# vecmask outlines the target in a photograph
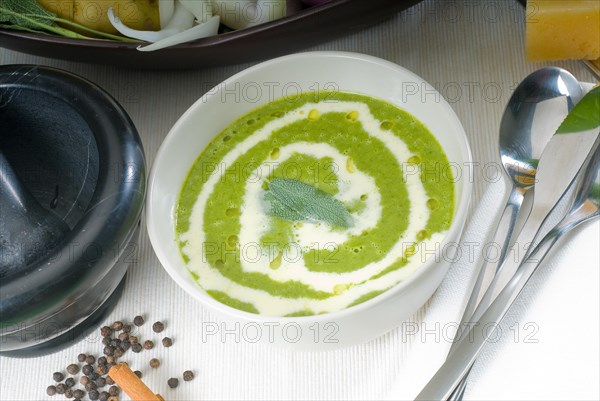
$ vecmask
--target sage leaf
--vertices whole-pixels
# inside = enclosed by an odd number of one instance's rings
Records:
[[[600,86],[597,86],[590,91],[576,104],[563,121],[556,132],[556,134],[564,134],[590,130],[600,126]]]
[[[52,25],[56,15],[48,11],[39,5],[36,0],[2,0],[0,3],[0,21],[4,22],[8,22],[23,28],[34,29],[39,28],[40,24],[45,25]]]
[[[268,188],[265,193],[263,198],[267,206],[267,214],[287,220],[294,221],[324,222],[334,226],[346,228],[353,226],[353,220],[351,215],[342,203],[331,195],[313,186],[297,180],[291,179],[274,178],[268,182]]]

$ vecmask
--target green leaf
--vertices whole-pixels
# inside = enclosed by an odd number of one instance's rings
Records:
[[[598,203],[600,203],[600,184],[595,183],[593,184],[592,185],[590,191],[590,198],[595,200]]]
[[[80,34],[69,29],[56,25],[59,23],[102,38],[125,42],[138,43],[138,40],[110,34],[95,30],[69,20],[62,19],[38,4],[36,0],[0,0],[0,27],[10,29],[30,32],[49,33],[47,32],[66,37],[80,39],[94,39],[94,38]]]
[[[267,212],[269,215],[291,221],[308,221],[315,222],[320,221],[335,226],[347,228],[353,225],[352,217],[342,203],[331,195],[315,187],[297,180],[274,178],[268,184],[268,188],[264,195],[264,199],[268,206]]]
[[[9,22],[24,28],[34,29],[39,27],[39,24],[49,25],[53,25],[53,19],[56,15],[48,11],[39,5],[36,0],[0,0],[0,21],[5,22]],[[23,17],[23,15],[29,15],[29,17]]]
[[[556,133],[559,134],[571,133],[590,130],[600,126],[600,86],[597,86],[587,93],[574,107],[561,124]]]

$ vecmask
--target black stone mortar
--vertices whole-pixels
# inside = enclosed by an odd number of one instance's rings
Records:
[[[127,269],[135,261],[140,218],[144,200],[146,172],[143,148],[134,125],[122,107],[109,95],[97,86],[82,78],[61,70],[37,66],[10,65],[0,67],[0,192],[0,226],[0,354],[14,356],[35,356],[54,351],[86,336],[92,341],[96,323],[113,307],[120,295]],[[22,189],[20,197],[14,196],[15,188]],[[22,227],[31,227],[31,233]],[[35,233],[34,227],[43,228]]]

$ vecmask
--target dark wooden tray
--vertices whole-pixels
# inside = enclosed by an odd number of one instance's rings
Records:
[[[396,13],[417,3],[422,0],[334,0],[326,4],[305,9],[294,15],[246,29],[226,33],[154,52],[141,52],[136,50],[137,44],[129,44],[113,41],[73,39],[55,36],[0,29],[0,47],[36,55],[73,61],[148,69],[186,69],[239,63],[265,59],[299,50],[359,30],[393,16]]]

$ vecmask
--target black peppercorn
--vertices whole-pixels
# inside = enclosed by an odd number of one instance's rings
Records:
[[[101,329],[101,336],[106,337],[110,337],[108,336],[112,335],[113,330],[109,327],[107,326],[103,326]]]
[[[86,356],[86,354],[82,353],[80,353],[77,358],[79,362],[85,362]]]
[[[134,317],[133,322],[138,327],[143,325],[144,323],[144,318],[141,316],[139,315]]]
[[[162,339],[162,343],[164,347],[170,347],[173,343],[172,339],[168,337],[166,337]]]
[[[135,373],[134,374],[139,378],[143,377],[142,376],[142,375],[141,371],[137,370],[133,372]]]
[[[108,391],[111,396],[118,396],[120,391],[118,387],[113,385],[113,386],[110,387]]]
[[[130,335],[129,338],[129,342],[132,344],[138,343],[138,338],[139,337]]]
[[[55,382],[59,382],[63,380],[65,375],[60,372],[54,372],[53,375],[53,379]]]
[[[106,346],[110,344],[110,341],[113,339],[110,337],[103,337],[102,342],[102,344]]]
[[[85,392],[84,391],[80,389],[77,389],[73,391],[74,398],[81,399],[85,396]]]
[[[172,388],[176,388],[178,386],[179,382],[180,381],[176,378],[169,378],[167,382],[169,387]]]
[[[115,358],[120,358],[123,354],[123,350],[119,347],[118,347],[114,349],[113,354]]]
[[[64,394],[67,388],[65,384],[64,383],[60,383],[56,385],[56,393],[61,395]]]
[[[79,381],[81,382],[79,383],[85,386],[88,382],[89,383],[90,380],[88,376],[81,376]]]
[[[98,365],[95,370],[95,374],[96,373],[99,375],[103,375],[107,374],[109,369],[108,368],[106,365]]]
[[[101,376],[95,372],[91,372],[89,376],[91,381],[94,381],[96,380]]]
[[[89,376],[93,371],[93,367],[91,365],[87,365],[87,364],[83,366],[81,370],[84,375]]]
[[[186,381],[190,381],[194,379],[194,375],[192,371],[188,370],[183,372],[183,380]]]
[[[152,325],[152,329],[155,333],[159,333],[163,331],[164,329],[164,325],[162,322],[158,321]]]
[[[79,371],[79,366],[76,364],[69,364],[66,369],[69,374],[74,375],[78,373]]]
[[[147,350],[149,350],[153,348],[154,347],[154,343],[150,340],[146,340],[143,345],[143,348]]]
[[[95,382],[98,388],[99,386],[100,388],[105,386],[107,381],[106,380],[104,377],[99,377]]]
[[[74,378],[70,377],[65,380],[65,385],[70,388],[71,387],[73,387],[76,383]]]
[[[88,396],[90,400],[95,401],[99,399],[99,392],[96,390],[91,390],[93,391],[88,391]]]
[[[88,365],[92,365],[96,362],[96,358],[92,355],[88,355],[86,358],[86,362]]]
[[[149,363],[150,367],[155,368],[159,367],[160,365],[160,361],[156,358],[152,358]]]
[[[131,348],[134,353],[138,353],[142,351],[142,345],[138,343],[133,343],[135,344],[132,344]]]
[[[117,338],[113,338],[112,340],[111,338],[110,346],[114,347],[112,348],[118,347],[121,343],[121,341]]]
[[[128,340],[129,338],[129,334],[125,332],[123,332],[119,334],[118,339],[123,342],[124,341]]]
[[[51,385],[47,387],[46,391],[47,395],[52,396],[53,396],[57,393],[57,389],[56,386],[52,385]]]
[[[69,399],[73,398],[73,389],[72,391],[69,387],[68,389],[66,389],[64,394],[66,399],[67,398]]]
[[[89,392],[89,391],[96,390],[97,388],[97,386],[95,382],[94,381],[90,381],[85,385],[85,389]]]
[[[112,324],[112,328],[114,331],[118,331],[122,329],[123,327],[123,323],[120,321],[116,321]]]
[[[111,375],[106,375],[105,380],[106,378],[106,383],[109,385],[113,385],[115,384],[114,380],[109,376]]]
[[[108,401],[108,399],[110,396],[109,392],[103,391],[99,393],[99,400],[102,401]]]
[[[107,364],[112,365],[116,363],[114,356],[109,356],[106,358]]]
[[[122,330],[125,333],[130,333],[132,329],[132,326],[129,324],[124,324]]]
[[[104,347],[103,353],[107,356],[112,356],[114,353],[114,347],[109,345],[109,346]]]
[[[107,364],[107,358],[105,356],[101,356],[97,359],[97,363],[100,365],[104,365]]]
[[[120,346],[120,349],[124,352],[125,352],[131,347],[131,343],[128,341],[123,341]]]

